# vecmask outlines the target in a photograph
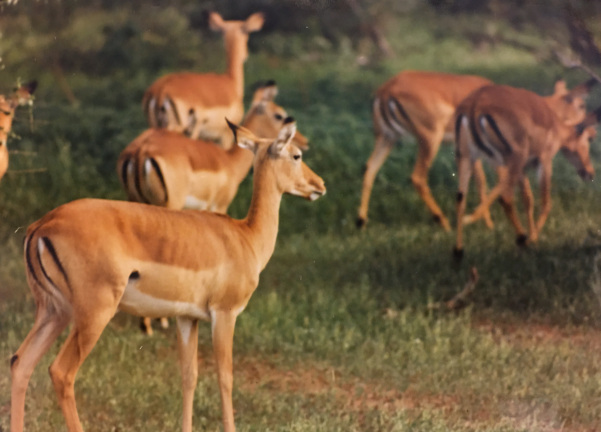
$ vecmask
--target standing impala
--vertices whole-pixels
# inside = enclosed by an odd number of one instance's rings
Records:
[[[123,186],[127,192],[129,200],[162,206],[175,209],[192,208],[225,213],[236,193],[240,184],[252,166],[253,154],[238,146],[225,150],[211,143],[191,139],[174,132],[157,129],[149,129],[136,138],[120,155],[117,165],[117,169]],[[273,102],[278,90],[275,82],[270,81],[256,89],[249,111],[245,117],[243,125],[257,136],[264,138],[275,138],[288,116],[285,110]],[[293,143],[303,150],[307,149],[307,139],[297,130]]]
[[[190,137],[218,141],[228,146],[229,131],[223,119],[226,117],[237,123],[241,120],[244,112],[243,102],[244,92],[244,64],[248,56],[248,35],[263,28],[264,16],[260,13],[253,14],[244,21],[225,21],[217,12],[209,12],[209,26],[214,31],[223,32],[227,57],[227,70],[225,74],[206,73],[202,74],[185,72],[168,74],[155,81],[145,92],[142,103],[149,125],[153,128],[161,128],[183,133]]]
[[[117,170],[129,200],[176,209],[191,208],[225,213],[236,195],[239,186],[250,170],[254,155],[238,145],[226,150],[211,143],[192,139],[175,132],[158,129],[149,129],[136,138],[121,154],[117,164]],[[274,81],[269,81],[255,90],[253,101],[244,121],[244,126],[261,138],[275,138],[282,127],[288,115],[284,109],[273,102],[277,92],[277,87]],[[297,131],[292,142],[303,150],[307,149],[307,139]],[[150,318],[144,318],[142,325],[144,331],[149,335],[153,334]],[[162,317],[161,322],[163,329],[168,326],[167,320]]]
[[[282,194],[287,193],[314,200],[326,193],[323,180],[302,162],[300,149],[291,143],[296,130],[295,122],[288,121],[275,140],[257,138],[246,128],[233,126],[237,144],[255,152],[253,194],[247,217],[241,220],[210,212],[180,211],[130,202],[87,199],[72,202],[56,208],[28,228],[24,249],[27,279],[37,306],[34,326],[11,360],[11,432],[23,431],[26,388],[35,365],[71,321],[71,332],[49,370],[69,432],[82,431],[74,396],[74,382],[77,371],[96,343],[105,327],[118,309],[141,316],[173,316],[177,318],[178,349],[183,389],[183,431],[192,431],[193,397],[197,379],[198,320],[210,321],[220,389],[224,431],[235,431],[232,398],[232,347],[236,318],[246,306],[259,281],[259,276],[274,251],[278,229],[279,211]]]
[[[458,105],[472,92],[484,86],[493,84],[489,80],[476,76],[420,71],[404,71],[392,78],[378,89],[373,105],[373,118],[375,138],[375,147],[367,162],[363,180],[361,202],[358,213],[357,226],[362,227],[366,224],[370,197],[374,180],[379,170],[389,155],[396,141],[407,135],[415,136],[418,143],[418,153],[411,179],[414,186],[437,222],[446,230],[450,230],[450,224],[433,197],[427,181],[428,172],[443,140],[452,141],[454,132],[453,116]],[[554,94],[545,98],[551,107],[569,124],[575,124],[584,118],[585,108],[582,97],[587,94],[595,81],[591,80],[568,91],[563,81],[557,81]],[[479,161],[474,167],[481,200],[486,196],[486,179]],[[490,216],[487,212],[483,217],[490,228],[493,224]]]
[[[456,121],[456,138],[459,185],[457,196],[457,239],[455,249],[456,256],[461,257],[463,252],[462,226],[483,217],[492,203],[499,197],[505,212],[516,230],[518,244],[524,244],[529,240],[535,243],[552,207],[550,194],[553,158],[560,149],[576,168],[583,179],[590,180],[594,175],[594,169],[589,156],[590,140],[596,136],[595,126],[601,116],[601,108],[590,114],[580,123],[572,126],[565,124],[549,106],[545,99],[527,90],[498,85],[485,87],[473,93],[458,107]],[[498,168],[499,181],[471,216],[464,216],[467,192],[474,162],[482,157],[490,161]],[[539,216],[535,223],[533,204],[534,200],[529,181],[524,171],[531,166],[538,166],[542,204]],[[521,189],[529,226],[529,239],[521,224],[514,206],[514,189],[519,184]]]
[[[9,158],[7,144],[8,137],[12,127],[13,120],[17,106],[28,103],[32,99],[32,95],[37,87],[37,81],[33,81],[29,83],[18,87],[10,97],[0,95],[0,181],[5,174],[8,168]]]

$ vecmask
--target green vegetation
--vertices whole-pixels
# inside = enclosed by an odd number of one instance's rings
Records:
[[[363,166],[372,149],[370,98],[376,87],[398,71],[411,68],[482,74],[494,80],[549,94],[557,76],[564,76],[571,85],[587,78],[583,72],[564,70],[552,60],[544,35],[526,24],[517,29],[491,15],[443,15],[432,10],[399,8],[382,18],[382,28],[397,55],[381,60],[369,40],[339,34],[333,39],[322,36],[317,19],[308,17],[307,28],[277,26],[251,36],[251,52],[246,67],[248,89],[254,81],[274,78],[280,87],[278,101],[297,119],[300,130],[312,141],[304,160],[327,181],[328,195],[313,204],[285,196],[281,211],[281,229],[276,251],[235,331],[234,360],[236,422],[240,431],[500,431],[595,430],[601,428],[601,307],[599,270],[601,251],[601,186],[598,180],[585,185],[560,155],[555,162],[552,212],[538,244],[526,250],[515,248],[513,232],[500,208],[493,208],[494,230],[477,225],[466,228],[466,259],[458,266],[451,258],[454,237],[435,226],[409,181],[416,149],[412,139],[395,150],[376,179],[367,230],[359,232],[355,227]],[[34,307],[24,276],[21,244],[25,227],[52,208],[82,196],[125,199],[114,168],[120,151],[146,127],[140,104],[143,91],[159,75],[176,69],[215,70],[223,69],[222,40],[199,29],[197,9],[182,1],[185,7],[134,11],[134,6],[79,6],[67,1],[61,4],[70,11],[56,28],[35,15],[12,9],[4,20],[0,50],[4,92],[18,79],[41,81],[32,112],[20,108],[9,145],[12,150],[10,171],[0,184],[0,407],[0,432],[9,430],[10,380],[8,361],[33,324]],[[118,313],[77,375],[76,390],[80,415],[86,431],[178,430],[181,412],[180,384],[173,327],[150,338],[139,332],[137,318]],[[28,389],[25,429],[29,431],[62,430],[65,426],[46,370],[60,347],[57,343],[38,365]],[[209,326],[203,323],[200,334],[201,360],[193,423],[198,430],[219,430],[221,417],[215,368],[211,355]],[[455,183],[452,148],[442,148],[429,179],[438,202],[453,220]],[[481,275],[465,309],[450,313],[432,310],[428,305],[451,298],[465,287],[471,266]],[[232,216],[243,217],[249,204],[251,178],[246,179],[231,209]],[[498,43],[477,42],[469,35],[491,32],[501,36]],[[591,148],[595,167],[601,172],[601,138]],[[56,80],[65,77],[77,103],[70,103]],[[591,107],[601,103],[599,88],[588,101]],[[60,29],[55,45],[44,37]],[[57,60],[61,73],[51,67]]]

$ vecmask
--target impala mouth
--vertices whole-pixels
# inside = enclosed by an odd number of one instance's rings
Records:
[[[316,200],[327,193],[326,192],[325,190],[323,191],[314,191],[310,194],[308,199],[311,201],[315,201]]]

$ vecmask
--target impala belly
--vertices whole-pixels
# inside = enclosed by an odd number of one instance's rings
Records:
[[[119,305],[120,310],[135,315],[153,317],[165,317],[182,316],[205,320],[210,320],[209,304],[211,291],[210,287],[214,286],[214,281],[220,278],[221,268],[197,271],[156,263],[146,263],[138,267],[142,270],[133,273],[128,282]]]

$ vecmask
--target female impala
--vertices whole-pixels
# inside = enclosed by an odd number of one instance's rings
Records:
[[[179,211],[130,202],[87,199],[71,202],[55,209],[29,227],[24,246],[27,279],[37,306],[34,326],[11,360],[12,385],[11,392],[11,432],[23,431],[26,388],[34,367],[65,327],[72,321],[70,334],[50,368],[50,373],[69,432],[82,431],[74,396],[74,377],[117,309],[143,316],[173,316],[177,318],[178,347],[183,387],[183,431],[191,431],[194,390],[197,378],[198,320],[210,321],[220,389],[224,428],[226,432],[235,431],[232,401],[232,346],[236,318],[246,306],[259,281],[259,275],[274,251],[278,228],[278,216],[282,193],[288,193],[313,200],[326,193],[323,181],[301,161],[301,150],[291,143],[297,127],[289,120],[275,140],[257,138],[247,129],[231,125],[239,145],[255,152],[253,194],[247,218],[240,220],[209,212]]]
[[[32,99],[32,95],[37,87],[37,82],[35,81],[30,82],[30,83],[23,85],[16,89],[12,95],[8,98],[0,94],[0,181],[5,174],[8,168],[8,151],[7,144],[8,136],[11,130],[14,116],[17,106],[25,104]]]
[[[530,241],[535,242],[547,218],[551,208],[550,194],[553,158],[560,149],[577,169],[580,176],[586,180],[594,178],[594,170],[589,154],[590,141],[596,134],[595,126],[601,116],[601,108],[590,114],[579,124],[570,127],[560,119],[543,98],[529,91],[505,86],[488,86],[474,92],[457,108],[456,134],[459,187],[457,198],[457,238],[455,253],[459,258],[463,251],[462,229],[464,223],[470,223],[482,217],[494,201],[500,196],[503,207],[517,233],[517,244],[525,244],[528,239],[516,213],[513,202],[515,186],[520,185],[528,219]],[[481,156],[490,161],[498,168],[499,181],[472,215],[464,217],[465,203],[473,165]],[[540,214],[535,224],[533,206],[533,197],[529,181],[524,172],[526,168],[538,165],[542,203]]]
[[[149,129],[136,138],[121,154],[117,164],[117,169],[123,186],[127,192],[129,200],[176,209],[191,208],[225,213],[236,195],[239,186],[250,170],[254,154],[238,146],[225,150],[211,143],[190,139],[176,132],[157,129]],[[274,81],[270,81],[256,89],[250,109],[245,118],[244,125],[256,135],[265,138],[275,138],[288,116],[285,110],[273,102],[277,92],[277,87]],[[307,150],[307,139],[297,130],[293,143],[303,150]],[[142,323],[143,330],[149,335],[153,334],[150,318],[145,318]],[[167,320],[163,318],[160,323],[164,329],[169,326]]]
[[[475,76],[419,71],[404,71],[392,78],[378,89],[373,105],[373,118],[375,138],[375,147],[367,163],[364,175],[361,202],[358,214],[357,227],[366,225],[369,201],[375,177],[390,153],[396,140],[410,134],[416,137],[418,144],[418,153],[411,179],[414,186],[437,222],[446,230],[450,230],[450,225],[431,193],[427,180],[429,170],[443,140],[453,140],[453,116],[458,105],[473,91],[492,83],[487,79]],[[583,97],[589,92],[595,81],[591,80],[568,91],[563,81],[557,81],[554,94],[545,98],[549,104],[567,124],[575,124],[584,118],[585,112]],[[484,172],[479,161],[474,167],[481,200],[485,198],[486,188]],[[490,228],[493,224],[490,216],[487,212],[483,217]]]
[[[251,168],[253,157],[251,153],[238,146],[225,150],[211,143],[191,139],[174,132],[156,129],[149,129],[136,138],[121,154],[117,164],[117,169],[130,201],[137,201],[175,209],[190,208],[214,211],[225,214],[236,193],[240,184]],[[269,81],[256,90],[249,110],[243,124],[257,136],[265,138],[275,138],[288,116],[285,110],[273,102],[277,92],[277,87],[274,81]],[[297,131],[293,143],[303,150],[307,149],[307,139]]]
[[[143,106],[149,125],[153,128],[161,128],[183,133],[190,137],[216,141],[220,141],[229,146],[229,131],[223,119],[226,117],[237,123],[241,120],[244,112],[243,102],[244,92],[244,72],[243,67],[248,55],[247,43],[250,33],[261,29],[264,22],[263,14],[255,13],[243,21],[225,21],[217,12],[210,12],[209,17],[209,25],[212,30],[224,33],[227,58],[227,72],[223,74],[172,73],[164,76],[155,81],[146,91],[143,98]]]

